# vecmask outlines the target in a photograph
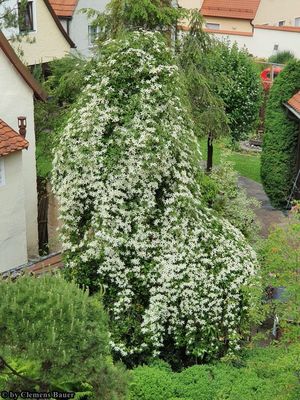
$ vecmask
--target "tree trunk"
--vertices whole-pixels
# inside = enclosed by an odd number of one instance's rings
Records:
[[[213,138],[212,134],[210,134],[208,135],[207,150],[207,172],[211,172],[213,165]]]

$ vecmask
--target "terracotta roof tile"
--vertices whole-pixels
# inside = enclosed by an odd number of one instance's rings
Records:
[[[49,0],[50,3],[55,13],[58,17],[72,17],[73,15],[78,2],[78,0]]]
[[[28,148],[29,144],[27,140],[24,139],[21,135],[16,132],[1,119],[0,120],[0,157],[3,156],[7,155],[16,151],[22,150]]]
[[[252,20],[255,18],[258,8],[260,4],[260,0],[204,0],[201,10],[202,15],[205,16],[219,17],[232,18]]]
[[[294,95],[288,102],[289,106],[293,108],[296,112],[300,113],[300,91]]]

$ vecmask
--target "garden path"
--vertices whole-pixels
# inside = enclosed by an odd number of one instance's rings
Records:
[[[267,237],[269,231],[272,226],[277,225],[284,225],[287,221],[287,214],[279,210],[272,207],[271,203],[264,190],[262,185],[248,178],[240,176],[239,179],[239,186],[244,189],[249,197],[253,197],[257,199],[261,203],[260,207],[259,207],[254,210],[260,223],[262,227],[260,233],[262,237]]]

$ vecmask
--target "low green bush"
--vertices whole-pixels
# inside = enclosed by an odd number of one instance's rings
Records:
[[[125,389],[125,374],[113,365],[110,355],[107,319],[99,298],[89,296],[88,292],[82,290],[73,283],[69,283],[59,276],[45,276],[38,278],[23,276],[14,281],[5,280],[0,281],[0,361],[0,386],[7,390],[37,390],[49,391],[58,389],[79,392],[90,392],[90,399],[121,399]]]
[[[148,367],[138,367],[133,372],[133,379],[130,385],[128,400],[242,400],[298,400],[300,393],[299,370],[299,357],[300,345],[298,343],[288,348],[270,346],[269,348],[248,350],[239,362],[220,362],[216,364],[194,366],[179,373],[174,373],[165,369],[160,369],[156,366]]]

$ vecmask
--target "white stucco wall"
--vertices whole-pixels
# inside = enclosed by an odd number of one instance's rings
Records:
[[[0,91],[1,95],[0,106],[0,117],[15,130],[18,131],[18,116],[26,116],[27,120],[27,133],[26,138],[29,142],[29,149],[23,152],[23,167],[25,199],[26,229],[28,254],[30,256],[38,255],[38,240],[37,217],[37,199],[36,176],[35,147],[34,118],[34,114],[33,91],[27,84],[15,69],[0,48]]]
[[[83,55],[87,57],[91,55],[91,47],[89,47],[88,38],[88,26],[90,23],[86,15],[79,11],[85,8],[90,8],[99,11],[104,11],[106,6],[109,2],[109,0],[79,0],[72,19],[70,23],[70,36],[76,46],[76,50]]]
[[[216,38],[225,39],[229,39],[232,43],[236,42],[240,48],[245,47],[248,49],[249,53],[257,57],[262,58],[268,58],[275,53],[274,48],[275,44],[279,46],[277,51],[289,50],[294,53],[297,58],[300,58],[300,32],[290,32],[273,30],[261,29],[255,28],[253,36],[225,35],[218,34],[214,34]]]
[[[22,150],[0,158],[0,162],[4,160],[5,180],[5,185],[0,187],[0,272],[2,272],[23,264],[27,262],[26,233],[25,211],[24,204],[24,190],[22,170]]]

